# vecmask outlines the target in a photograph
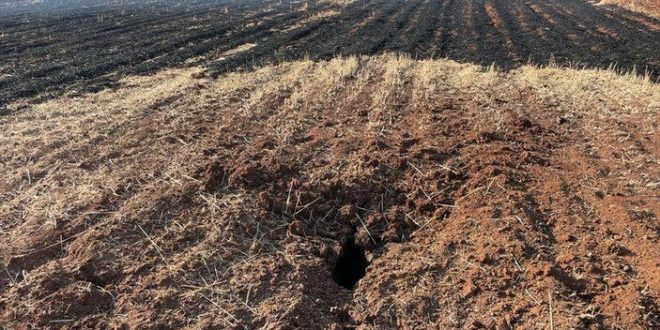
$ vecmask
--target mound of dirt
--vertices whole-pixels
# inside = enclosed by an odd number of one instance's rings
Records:
[[[659,241],[660,139],[660,87],[645,79],[600,71],[525,67],[505,73],[450,61],[421,61],[389,56],[340,58],[327,62],[300,61],[212,78],[197,69],[166,70],[152,76],[124,78],[117,88],[84,95],[73,94],[38,104],[14,103],[0,121],[0,328],[295,329],[487,328],[491,329],[652,328],[659,326],[660,258]]]

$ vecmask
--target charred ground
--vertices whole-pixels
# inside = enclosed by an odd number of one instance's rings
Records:
[[[660,47],[660,20],[630,11],[599,6],[580,0],[471,0],[405,1],[361,0],[339,4],[335,1],[306,2],[254,1],[203,1],[180,3],[169,1],[158,1],[139,6],[93,6],[80,10],[58,8],[47,12],[5,12],[0,22],[0,103],[39,94],[43,97],[67,90],[95,90],[114,85],[118,77],[128,74],[151,73],[163,67],[205,63],[217,73],[264,63],[306,58],[327,59],[339,55],[381,53],[385,51],[406,53],[417,58],[448,58],[465,62],[497,66],[507,69],[526,63],[545,64],[552,62],[591,67],[608,67],[613,65],[622,70],[649,71],[655,79],[660,71],[660,60],[656,52]],[[251,49],[226,56],[221,54],[246,44],[255,45]]]

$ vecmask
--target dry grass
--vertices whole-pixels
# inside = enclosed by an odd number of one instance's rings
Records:
[[[0,256],[28,255],[48,244],[61,244],[63,254],[44,259],[33,269],[26,271],[27,278],[4,292],[5,296],[16,294],[40,279],[29,274],[64,266],[64,274],[76,265],[79,256],[96,247],[117,258],[113,266],[134,269],[148,261],[149,276],[176,276],[178,285],[149,290],[144,302],[175,291],[181,302],[208,301],[204,314],[196,315],[200,321],[210,314],[224,322],[216,326],[239,327],[256,315],[267,315],[272,324],[289,315],[292,297],[304,297],[306,293],[273,287],[258,277],[260,263],[281,269],[297,268],[310,261],[300,254],[308,245],[303,239],[289,238],[297,243],[283,244],[271,236],[287,226],[287,220],[255,213],[257,198],[238,188],[214,193],[188,188],[201,184],[197,175],[210,160],[203,151],[223,145],[232,145],[225,156],[237,163],[250,161],[239,155],[260,137],[252,133],[258,129],[274,138],[279,152],[297,153],[297,141],[318,124],[317,118],[334,110],[346,120],[335,126],[336,134],[382,136],[400,121],[404,112],[437,107],[441,99],[462,97],[483,106],[483,112],[473,123],[502,121],[504,107],[524,110],[521,93],[535,93],[539,103],[561,116],[586,118],[595,121],[630,116],[647,119],[651,135],[660,114],[660,87],[642,76],[617,74],[612,71],[525,67],[509,72],[446,60],[417,61],[403,56],[386,55],[375,57],[347,57],[324,62],[302,61],[263,67],[251,72],[227,74],[215,80],[199,77],[200,68],[168,69],[152,76],[124,78],[119,88],[78,96],[69,95],[37,105],[24,101],[10,105],[9,113],[0,118]],[[347,153],[345,162],[331,170],[349,176],[364,175],[361,156]],[[366,110],[369,122],[363,126],[352,123],[352,115],[342,113],[346,109]],[[295,189],[290,194],[294,214],[308,206],[314,199],[301,201]],[[652,175],[633,184],[642,188],[655,180]],[[309,168],[302,175],[314,178],[322,168]],[[73,244],[82,237],[93,243],[92,248]],[[189,196],[191,201],[181,210],[179,195]],[[28,314],[41,306],[23,306],[16,309]],[[188,236],[199,237],[177,246],[171,243]],[[257,300],[253,292],[267,292],[267,299]],[[654,153],[646,156],[647,165],[657,161]],[[431,220],[419,219],[421,228]],[[319,162],[327,156],[319,149]],[[155,253],[156,259],[148,259],[149,252]],[[281,306],[276,313],[267,308]],[[100,218],[86,212],[102,214]],[[368,234],[370,229],[360,220]]]
[[[78,97],[65,97],[37,105],[18,103],[10,106],[11,114],[0,117],[0,148],[3,183],[0,187],[2,205],[0,212],[5,220],[1,225],[6,228],[24,222],[26,218],[35,219],[35,227],[50,224],[76,206],[114,187],[139,166],[128,168],[111,176],[90,177],[86,171],[74,170],[75,166],[86,161],[84,153],[75,157],[75,151],[90,150],[90,145],[111,138],[125,127],[155,111],[162,117],[171,119],[171,124],[157,129],[160,141],[176,136],[176,126],[195,116],[215,116],[225,105],[222,100],[210,109],[205,107],[209,99],[225,100],[240,91],[242,113],[248,118],[268,109],[268,98],[281,92],[287,94],[285,106],[292,109],[323,108],[344,93],[352,103],[364,96],[363,91],[369,90],[373,99],[370,108],[391,108],[386,118],[375,118],[370,124],[377,130],[385,130],[388,121],[396,120],[396,102],[405,96],[420,107],[438,96],[467,93],[492,106],[493,119],[497,119],[496,95],[508,95],[524,89],[533,89],[544,103],[555,107],[559,116],[613,116],[643,112],[657,114],[660,110],[660,90],[657,84],[633,74],[622,75],[606,70],[577,70],[565,68],[541,68],[528,66],[506,73],[446,60],[416,61],[406,57],[388,55],[374,58],[341,58],[322,63],[307,61],[289,63],[274,67],[264,67],[252,73],[234,73],[214,81],[205,81],[202,97],[190,92],[199,88],[200,81],[190,77],[200,69],[167,70],[153,76],[124,78],[121,88]],[[61,198],[46,199],[41,197],[64,181],[72,185]],[[283,141],[289,140],[294,131],[291,123],[274,127],[282,132]],[[120,155],[98,159],[109,165],[113,158],[128,157],[120,154],[133,152],[119,150]],[[371,75],[382,74],[382,79],[378,86],[370,86]],[[159,103],[167,99],[174,99],[173,103],[160,108]],[[294,113],[281,112],[284,119]],[[66,155],[74,163],[63,163]],[[61,175],[62,168],[67,168],[67,175]]]
[[[374,58],[340,58],[324,63],[305,61],[262,68],[253,73],[235,73],[214,81],[205,81],[203,96],[225,99],[238,90],[249,90],[242,102],[245,117],[253,116],[267,107],[263,102],[270,96],[288,90],[286,106],[296,110],[306,108],[311,104],[320,108],[330,102],[336,102],[337,95],[348,92],[351,100],[355,101],[367,87],[371,76],[382,70],[382,82],[377,86],[368,86],[373,99],[371,107],[397,107],[393,102],[412,90],[412,101],[420,106],[431,99],[443,95],[483,91],[475,94],[486,103],[493,104],[493,95],[510,93],[527,88],[533,89],[544,102],[555,107],[559,115],[612,116],[644,112],[658,113],[660,106],[660,91],[657,84],[633,74],[622,75],[606,70],[578,70],[563,68],[540,68],[528,66],[506,73],[445,60],[429,61],[415,61],[409,58],[388,55]],[[121,88],[78,97],[65,97],[37,105],[13,104],[11,114],[0,118],[3,133],[0,137],[0,152],[3,156],[0,171],[3,175],[3,198],[15,201],[1,204],[4,214],[15,214],[7,219],[14,219],[19,205],[31,205],[29,213],[48,219],[81,201],[80,194],[93,199],[92,185],[86,178],[66,178],[81,189],[69,189],[70,198],[30,201],[30,195],[43,193],[44,185],[52,185],[60,181],[47,174],[63,166],[61,156],[76,150],[89,149],[89,144],[110,137],[127,124],[140,119],[157,108],[160,115],[181,123],[203,111],[206,116],[215,114],[204,109],[205,97],[190,96],[200,82],[190,75],[200,69],[165,70],[151,77],[130,77],[123,80]],[[156,104],[170,98],[176,99],[173,104],[161,109]],[[179,104],[201,105],[199,109],[182,111]],[[27,182],[43,176],[40,188],[35,188]],[[162,139],[175,135],[175,130],[161,131]],[[102,184],[110,188],[114,180],[104,177]],[[397,116],[393,113],[382,121],[391,120]],[[382,129],[383,122],[371,123]],[[24,194],[33,188],[34,194]],[[285,125],[276,128],[285,131]],[[22,198],[12,198],[15,193]]]
[[[637,12],[643,13],[656,18],[660,18],[660,2],[656,0],[600,0],[599,4],[608,5],[613,5],[620,6],[626,9]]]
[[[306,18],[302,19],[287,27],[277,31],[284,33],[303,27],[315,21],[320,20],[327,19],[334,16],[339,15],[340,12],[334,8],[319,11],[312,15]],[[307,11],[306,7],[303,11]]]
[[[342,6],[345,6],[354,2],[356,0],[317,0],[321,3],[325,3],[334,4]]]
[[[225,51],[221,53],[217,56],[217,60],[223,60],[227,57],[234,56],[234,55],[242,53],[251,49],[257,46],[257,44],[253,43],[247,43],[238,46],[229,50]]]

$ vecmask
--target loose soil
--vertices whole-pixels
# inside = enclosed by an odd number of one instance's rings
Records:
[[[85,94],[70,93],[40,104],[30,100],[12,104],[0,122],[0,329],[46,328],[153,329],[389,329],[454,328],[523,329],[658,328],[660,283],[660,165],[660,86],[634,75],[525,66],[505,73],[446,60],[421,61],[389,56],[340,58],[327,62],[300,61],[264,67],[248,73],[228,73],[214,79],[202,68],[169,69],[150,76],[133,76],[118,80],[116,88]]]

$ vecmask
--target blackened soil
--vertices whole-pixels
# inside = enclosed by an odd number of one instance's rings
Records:
[[[660,21],[637,13],[593,5],[583,0],[414,0],[410,1],[358,0],[346,6],[325,3],[260,0],[209,1],[179,3],[160,1],[148,5],[98,6],[77,10],[52,10],[47,12],[0,12],[0,105],[24,97],[57,95],[69,90],[84,91],[112,87],[118,77],[128,74],[148,74],[162,67],[206,63],[215,74],[259,64],[304,58],[325,59],[338,55],[375,54],[389,51],[405,53],[417,58],[447,57],[456,60],[487,65],[494,63],[506,70],[525,63],[566,65],[592,67],[614,67],[625,71],[636,70],[642,74],[649,72],[655,81],[660,70]],[[218,61],[218,55],[247,43],[257,44],[253,48]]]

